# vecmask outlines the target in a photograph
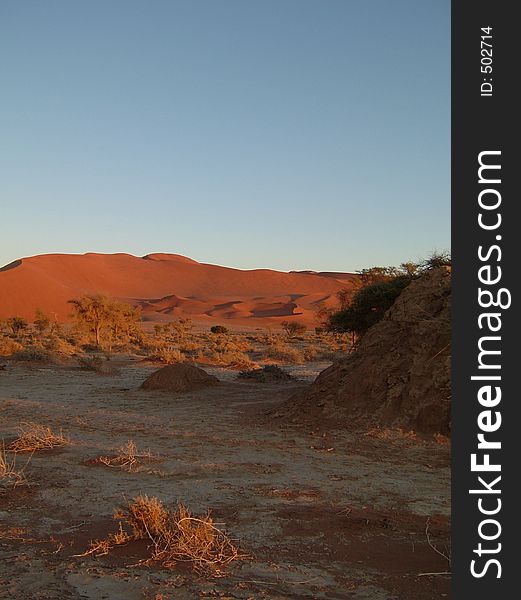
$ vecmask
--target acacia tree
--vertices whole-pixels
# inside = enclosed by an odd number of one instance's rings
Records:
[[[124,303],[113,300],[100,294],[91,296],[85,296],[68,301],[73,305],[74,316],[79,326],[85,328],[94,335],[97,346],[101,347],[103,342],[107,340],[111,349],[113,342],[124,335],[128,337],[136,328],[139,317],[139,311]]]

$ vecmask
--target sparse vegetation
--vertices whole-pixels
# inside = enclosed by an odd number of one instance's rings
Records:
[[[51,362],[56,360],[56,356],[51,352],[47,349],[35,346],[30,346],[17,351],[12,356],[15,360],[24,361],[47,362]]]
[[[276,365],[265,365],[264,367],[240,372],[237,377],[240,379],[248,379],[262,382],[271,381],[285,381],[293,379],[289,374]]]
[[[4,336],[0,336],[0,356],[10,356],[18,352],[23,350],[23,345],[15,340],[11,339],[10,337]]]
[[[164,347],[158,347],[149,355],[149,359],[161,362],[167,364],[174,364],[180,362],[184,362],[186,358],[185,354],[178,349],[174,347],[170,346]]]
[[[60,432],[54,433],[51,427],[36,423],[24,423],[20,426],[19,436],[9,444],[8,451],[19,453],[40,451],[41,450],[48,450],[68,445],[72,442]]]
[[[103,358],[98,355],[92,355],[94,356],[81,357],[78,359],[78,363],[79,367],[83,370],[95,372],[99,373],[103,370],[104,362]]]
[[[137,332],[137,326],[140,316],[139,311],[124,303],[114,300],[102,295],[84,296],[78,299],[69,300],[73,308],[73,315],[76,320],[78,327],[84,329],[93,335],[97,348],[106,346],[109,352],[116,343],[128,342]]]
[[[9,458],[6,451],[4,442],[2,441],[0,448],[0,485],[4,487],[13,487],[22,483],[25,481],[24,468],[22,469],[18,468],[16,464],[16,456]]]
[[[229,333],[229,329],[227,327],[220,325],[215,325],[210,328],[210,332],[214,334],[224,334],[224,335]]]
[[[126,444],[118,448],[116,456],[100,456],[96,461],[106,466],[120,468],[129,472],[135,471],[141,466],[143,462],[149,461],[153,459],[152,453],[148,450],[139,451],[137,445],[131,439]]]
[[[115,546],[137,540],[147,540],[151,542],[150,551],[150,558],[143,562],[157,562],[168,568],[173,567],[178,563],[190,563],[195,570],[201,573],[216,576],[222,575],[222,569],[230,563],[244,557],[224,532],[216,527],[210,513],[196,517],[192,515],[188,508],[181,504],[171,511],[165,508],[162,502],[155,497],[150,498],[146,495],[137,497],[115,513],[115,519],[119,520],[119,531],[110,535],[104,540],[98,540],[91,543],[91,547],[80,556],[106,554]]]
[[[294,338],[302,335],[306,332],[307,328],[305,324],[295,321],[290,321],[284,320],[286,321],[282,321],[281,325],[288,338]]]
[[[304,362],[304,356],[302,352],[296,348],[290,346],[283,342],[276,342],[266,348],[264,355],[266,359],[292,364],[300,364]]]
[[[451,265],[451,252],[433,252],[429,257],[419,263],[409,262],[402,263],[399,267],[374,267],[359,271],[359,277],[356,283],[349,289],[343,290],[338,293],[339,311],[331,311],[325,315],[326,321],[326,329],[331,332],[341,333],[346,332],[351,334],[353,343],[364,334],[369,328],[380,320],[396,299],[412,280],[428,270]]]
[[[18,336],[24,331],[28,328],[28,322],[23,317],[14,316],[7,319],[6,322],[7,327],[9,328],[13,336]]]

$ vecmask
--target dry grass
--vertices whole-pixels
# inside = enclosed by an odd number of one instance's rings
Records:
[[[21,469],[17,468],[16,463],[16,455],[11,459],[8,458],[3,441],[0,450],[0,485],[14,487],[25,482],[26,481],[24,471],[27,464]]]
[[[267,348],[264,353],[266,359],[274,360],[290,364],[300,364],[304,362],[304,357],[303,353],[283,342],[276,342]]]
[[[101,456],[96,459],[96,461],[110,467],[120,468],[129,472],[136,471],[141,466],[144,461],[149,461],[154,458],[150,450],[139,451],[135,443],[131,440],[129,440],[126,445],[122,446],[117,449],[117,455],[112,457],[105,456]]]
[[[158,361],[167,364],[173,364],[186,361],[186,356],[177,348],[169,346],[165,347],[157,347],[154,349],[149,357],[152,360]]]
[[[88,550],[79,556],[107,554],[112,547],[136,540],[150,540],[150,557],[146,562],[157,562],[169,569],[179,563],[188,563],[198,572],[214,576],[223,576],[222,568],[235,560],[244,558],[223,531],[216,527],[209,513],[199,517],[194,517],[185,506],[180,504],[174,510],[169,510],[155,497],[150,498],[146,495],[137,497],[115,513],[115,518],[120,520],[118,533],[109,535],[107,539],[94,541]]]
[[[8,449],[9,451],[18,453],[52,449],[65,446],[71,443],[69,439],[64,436],[62,432],[58,433],[54,433],[51,427],[42,425],[37,423],[23,423],[20,427],[20,433],[19,437],[9,444]]]
[[[6,336],[0,336],[0,356],[10,356],[22,350],[23,350],[23,345],[16,341]]]
[[[57,356],[48,350],[44,348],[37,346],[28,346],[15,353],[12,356],[13,359],[21,361],[34,362],[59,362]]]

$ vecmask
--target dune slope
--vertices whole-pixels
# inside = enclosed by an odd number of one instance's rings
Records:
[[[104,294],[141,307],[145,319],[150,321],[165,320],[187,315],[199,322],[227,321],[231,324],[259,326],[278,323],[285,318],[292,317],[309,324],[316,323],[316,313],[321,307],[335,304],[338,290],[346,287],[355,276],[349,273],[283,272],[266,269],[242,270],[202,263],[176,254],[151,254],[141,257],[125,254],[104,254],[88,253],[83,255],[51,254],[20,259],[0,269],[0,318],[18,315],[32,320],[37,307],[63,322],[71,318],[69,300],[85,294]]]

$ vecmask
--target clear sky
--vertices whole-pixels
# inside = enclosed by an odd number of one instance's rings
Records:
[[[418,258],[434,250],[450,248],[450,0],[1,0],[0,6],[0,264],[22,257],[47,252],[126,252],[137,255],[160,251],[184,254],[200,261],[245,268],[348,270]]]

